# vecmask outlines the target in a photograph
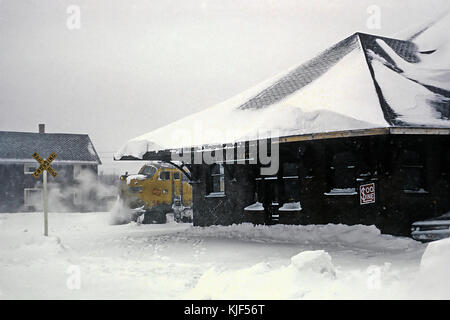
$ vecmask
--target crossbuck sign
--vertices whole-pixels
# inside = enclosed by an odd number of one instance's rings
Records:
[[[38,179],[43,172],[43,198],[44,220],[44,235],[48,237],[48,204],[47,183],[47,172],[49,172],[53,177],[57,177],[57,173],[50,165],[53,160],[57,157],[56,153],[52,152],[50,156],[45,160],[36,152],[31,156],[41,165],[34,171],[33,176]]]
[[[36,179],[37,178],[41,175],[44,170],[48,171],[53,177],[57,177],[57,172],[50,166],[51,162],[57,157],[56,153],[52,152],[50,156],[45,160],[36,152],[31,156],[41,165],[34,171],[33,175]]]

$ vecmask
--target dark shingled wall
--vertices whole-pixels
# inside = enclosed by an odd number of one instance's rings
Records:
[[[297,162],[300,183],[297,190],[303,210],[299,213],[280,213],[279,221],[270,220],[268,214],[244,213],[244,208],[255,202],[255,178],[259,172],[253,165],[228,165],[225,174],[225,197],[217,198],[206,198],[208,166],[204,165],[193,166],[194,173],[199,179],[199,183],[193,184],[194,196],[194,224],[198,226],[219,225],[228,225],[245,221],[254,223],[319,224],[334,223],[375,225],[384,233],[409,236],[411,222],[443,214],[450,210],[450,142],[449,136],[401,135],[372,136],[330,139],[287,143],[281,145],[280,154],[281,162]],[[334,155],[342,152],[348,152],[354,156],[356,166],[353,178],[357,193],[361,184],[374,182],[376,186],[376,202],[372,204],[359,205],[359,195],[329,196],[323,194],[331,189],[330,165]],[[422,172],[423,185],[427,193],[404,193],[404,186],[408,173],[408,156],[410,152],[419,156],[419,160],[424,166]],[[303,150],[300,155],[297,151],[299,146]]]

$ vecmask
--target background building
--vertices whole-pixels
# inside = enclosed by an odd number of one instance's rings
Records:
[[[87,170],[96,176],[101,162],[88,134],[45,133],[44,125],[39,125],[39,133],[23,132],[14,132],[0,131],[0,212],[15,212],[21,210],[40,210],[42,206],[42,176],[36,180],[32,175],[39,165],[32,155],[35,151],[45,159],[54,151],[58,156],[51,164],[58,174],[55,179],[48,174],[49,189],[56,185],[61,199],[67,208],[79,208],[83,206],[83,196],[79,189],[73,187],[80,183],[76,179]]]

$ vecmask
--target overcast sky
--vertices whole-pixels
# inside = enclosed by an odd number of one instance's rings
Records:
[[[112,162],[112,156],[127,140],[150,131],[192,113],[214,105],[286,69],[297,65],[322,50],[357,31],[395,37],[403,30],[437,16],[449,7],[448,0],[259,0],[127,0],[70,0],[0,0],[0,130],[13,131],[37,131],[38,123],[45,123],[47,132],[84,133],[89,134],[104,163],[100,171],[129,171],[129,166]],[[381,9],[381,29],[368,28],[367,19],[371,16],[366,10],[373,4]],[[81,8],[80,29],[68,29],[66,20],[73,16],[66,10],[71,4]]]

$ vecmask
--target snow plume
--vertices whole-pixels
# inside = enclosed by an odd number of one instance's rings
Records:
[[[79,171],[81,172],[76,176],[74,184],[66,185],[62,183],[51,183],[51,179],[49,182],[49,196],[48,194],[49,211],[58,212],[68,212],[79,211],[83,212],[106,211],[112,206],[115,196],[117,193],[117,186],[113,185],[109,185],[100,181],[97,175],[89,169]]]
[[[132,211],[124,202],[120,197],[117,197],[116,201],[110,211],[110,215],[109,222],[112,225],[116,225],[131,223]]]

